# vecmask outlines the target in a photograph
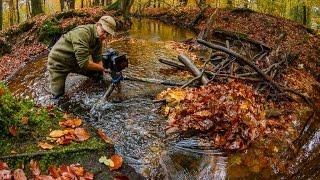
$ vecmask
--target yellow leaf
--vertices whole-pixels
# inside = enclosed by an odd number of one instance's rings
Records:
[[[114,167],[114,163],[111,159],[107,159],[106,156],[103,156],[99,158],[99,162],[102,163],[103,163],[108,166],[113,167]]]
[[[49,136],[52,137],[60,137],[64,135],[64,131],[60,130],[55,130],[51,132],[50,132]]]
[[[164,113],[165,115],[169,115],[168,114],[170,110],[170,107],[169,106],[165,106]]]
[[[54,146],[45,142],[46,143],[40,142],[38,142],[38,144],[42,149],[49,150],[53,148]]]
[[[176,91],[169,92],[166,97],[166,101],[168,102],[168,106],[172,106],[171,107],[175,105],[180,103],[181,101],[185,99],[186,95],[185,91],[181,90],[174,90]]]

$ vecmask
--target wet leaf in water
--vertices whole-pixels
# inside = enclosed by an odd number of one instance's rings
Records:
[[[58,138],[64,135],[64,132],[61,130],[52,130],[54,131],[50,132],[49,136],[51,137]]]
[[[16,169],[13,174],[14,179],[17,180],[27,180],[27,178],[23,170],[21,169]]]
[[[123,158],[121,156],[117,155],[113,155],[112,157],[111,155],[111,160],[114,162],[114,166],[109,168],[111,169],[109,170],[114,170],[118,169],[122,166],[123,162]]]
[[[50,144],[49,144],[46,142],[38,142],[38,144],[42,149],[47,150],[51,150],[54,146]]]
[[[30,170],[33,176],[37,176],[40,175],[41,171],[38,164],[35,160],[32,159],[30,162]]]
[[[9,131],[12,136],[16,137],[17,135],[17,130],[15,126],[11,126],[13,127],[9,127]]]
[[[21,123],[23,124],[27,124],[29,120],[29,118],[27,117],[22,117],[20,120]]]
[[[83,128],[76,128],[75,130],[75,134],[77,137],[79,141],[84,141],[90,138],[90,134],[86,132],[87,131]]]

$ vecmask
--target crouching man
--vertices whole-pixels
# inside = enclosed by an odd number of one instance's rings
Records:
[[[96,24],[92,24],[82,25],[78,26],[67,33],[61,36],[59,40],[55,44],[52,48],[49,54],[47,68],[48,66],[50,84],[51,92],[53,96],[53,100],[57,100],[64,95],[65,89],[65,82],[68,74],[72,72],[83,75],[100,80],[103,78],[103,72],[110,72],[103,67],[101,54],[102,52],[102,41],[106,39],[107,37],[115,34],[116,24],[115,20],[110,16],[102,16]]]

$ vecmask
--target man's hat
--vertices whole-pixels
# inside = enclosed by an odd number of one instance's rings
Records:
[[[110,16],[102,16],[98,22],[99,23],[103,24],[102,25],[102,28],[110,34],[113,35],[115,34],[116,24],[115,20]]]

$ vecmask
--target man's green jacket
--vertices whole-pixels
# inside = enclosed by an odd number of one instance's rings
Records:
[[[75,28],[62,36],[55,44],[50,52],[49,57],[48,67],[52,70],[56,70],[62,72],[69,72],[75,69],[80,68],[84,70],[87,66],[90,55],[95,63],[101,61],[101,55],[102,43],[98,36],[97,31],[95,24],[89,24],[87,25],[82,25]]]

